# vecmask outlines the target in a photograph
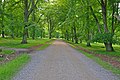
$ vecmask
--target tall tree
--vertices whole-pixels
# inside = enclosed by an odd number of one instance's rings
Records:
[[[25,26],[24,24],[23,38],[21,43],[24,44],[28,43],[27,42],[28,32],[28,22],[30,14],[32,13],[35,7],[39,0],[37,0],[35,4],[33,4],[34,2],[34,0],[30,0],[30,3],[28,0],[24,0],[24,22]],[[32,4],[30,7],[31,2]]]

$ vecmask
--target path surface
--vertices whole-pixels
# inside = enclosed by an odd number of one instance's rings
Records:
[[[14,80],[120,80],[118,78],[108,71],[104,69],[100,66],[90,59],[86,57],[81,53],[72,48],[67,44],[63,42],[58,40],[59,41],[56,41],[50,46],[46,49],[42,51],[37,51],[33,54],[30,54],[32,58],[30,62],[12,79]]]

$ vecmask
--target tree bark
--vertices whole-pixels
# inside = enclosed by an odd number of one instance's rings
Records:
[[[35,37],[35,26],[33,26],[32,38],[34,41]],[[32,15],[32,21],[35,22],[35,10],[33,10]],[[33,0],[32,4],[34,7],[35,2],[34,4],[34,0]]]
[[[67,29],[66,32],[66,38],[69,42],[69,34]]]
[[[72,42],[74,42],[74,38],[73,31],[73,27],[71,27],[71,36]]]
[[[6,0],[4,0],[3,5],[1,1],[1,5],[0,5],[2,10],[1,19],[2,19],[1,22],[2,29],[1,34],[2,32],[2,38],[6,37],[5,36],[5,35],[4,26],[5,28],[4,23],[4,12],[5,8]]]
[[[100,30],[101,27],[97,17],[96,16],[93,10],[92,6],[90,6],[90,9],[95,20],[98,27],[99,34],[100,32],[101,34],[101,28]]]
[[[106,42],[108,43],[104,43],[106,50],[106,51],[110,52],[114,51],[113,46],[112,48],[112,43],[110,42]]]
[[[21,43],[24,44],[28,43],[27,42],[27,34],[28,28],[27,30],[28,26],[27,27],[28,19],[28,0],[24,0],[24,6],[25,4],[24,11],[24,24],[26,25],[24,25],[23,38]]]
[[[74,35],[75,43],[78,44],[78,41],[76,29],[75,22],[73,23],[74,25],[73,24]]]
[[[107,0],[101,0],[102,13],[103,19],[104,28],[104,32],[106,33],[110,32],[108,31],[107,20]]]
[[[86,31],[87,35],[86,33],[87,37],[87,42],[86,46],[89,47],[91,47],[90,40],[90,21],[89,23],[90,17],[90,10],[89,6],[88,6],[87,7],[86,12],[87,12],[86,17]],[[89,2],[87,0],[87,5],[88,5],[89,5]]]
[[[113,2],[112,7],[112,28],[111,32],[114,33],[114,21],[115,21],[114,17],[115,11],[115,6]]]
[[[107,0],[101,0],[101,4],[102,12],[104,27],[104,33],[109,33],[107,22]],[[113,46],[112,48],[112,43],[113,42],[109,41],[105,43],[104,44],[106,48],[106,51],[114,51]]]

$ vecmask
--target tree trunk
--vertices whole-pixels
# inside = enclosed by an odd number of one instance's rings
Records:
[[[69,42],[69,35],[67,29],[66,32],[66,38]]]
[[[87,38],[87,42],[86,46],[89,47],[91,47],[90,40],[90,33],[88,28]]]
[[[28,19],[28,0],[25,0],[24,3],[25,4],[24,11],[24,25],[25,23],[23,34],[23,38],[21,43],[24,44],[28,43],[27,42],[27,35],[28,37],[27,33],[28,29],[27,30],[28,26],[27,27]]]
[[[75,22],[74,23],[73,27],[74,33],[74,35],[75,43],[78,44],[78,41],[76,29]]]
[[[99,21],[94,12],[92,6],[90,6],[90,9],[95,20],[98,27],[99,34],[100,32],[101,34],[101,28],[100,30],[101,27]]]
[[[41,40],[43,37],[43,31],[41,29]]]
[[[104,43],[106,50],[106,51],[110,52],[114,51],[113,46],[112,48],[112,43],[110,42],[106,42],[108,43]]]
[[[50,31],[49,33],[49,39],[53,38],[52,37],[52,33]]]
[[[80,43],[82,43],[82,39],[80,39]]]
[[[101,0],[102,13],[104,26],[104,32],[106,33],[110,32],[108,31],[107,20],[107,0]]]
[[[91,46],[90,42],[87,42],[86,46],[88,47],[92,47]]]
[[[35,26],[33,26],[32,38],[34,41],[35,37]],[[33,10],[32,15],[32,21],[35,22],[35,10]],[[35,5],[34,0],[32,2],[32,6],[34,6]]]
[[[90,11],[89,6],[87,6],[86,13],[87,11],[86,20],[86,31],[87,35],[86,33],[87,38],[87,42],[86,46],[91,47],[90,40],[91,36],[90,35],[90,21],[89,23],[90,17]],[[91,4],[88,2],[87,2],[87,5]]]
[[[35,26],[33,26],[32,37],[33,41],[35,38]]]
[[[4,28],[5,26],[4,26],[4,10],[5,10],[5,4],[6,4],[6,0],[4,0],[4,2],[2,6],[2,2],[1,2],[1,5],[0,5],[2,10],[1,18],[2,20],[1,20],[1,26],[2,26],[2,38],[4,38],[5,37],[5,31],[4,31]],[[2,1],[2,0],[1,0]]]
[[[112,27],[111,31],[113,34],[115,29],[114,28],[114,21],[115,21],[114,17],[115,11],[115,6],[113,2],[112,7]]]
[[[2,38],[6,37],[5,36],[4,25],[3,21],[4,17],[2,17]]]
[[[101,0],[102,13],[103,17],[104,29],[104,33],[109,33],[107,22],[107,0]],[[113,47],[112,46],[112,42],[110,41],[106,42],[104,42],[104,44],[107,52],[108,51],[114,51]]]
[[[5,34],[3,29],[2,32],[2,38],[5,38]]]
[[[73,31],[73,27],[71,27],[71,36],[72,42],[74,42],[74,38]]]

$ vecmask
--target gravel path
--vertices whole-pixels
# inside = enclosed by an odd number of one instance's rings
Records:
[[[32,58],[30,62],[12,79],[15,80],[120,80],[118,78],[108,71],[104,69],[96,63],[90,59],[86,57],[82,54],[77,51],[69,46],[69,45],[64,42],[57,40],[50,46],[46,49],[42,51],[37,51],[33,53],[35,54],[30,54]]]

